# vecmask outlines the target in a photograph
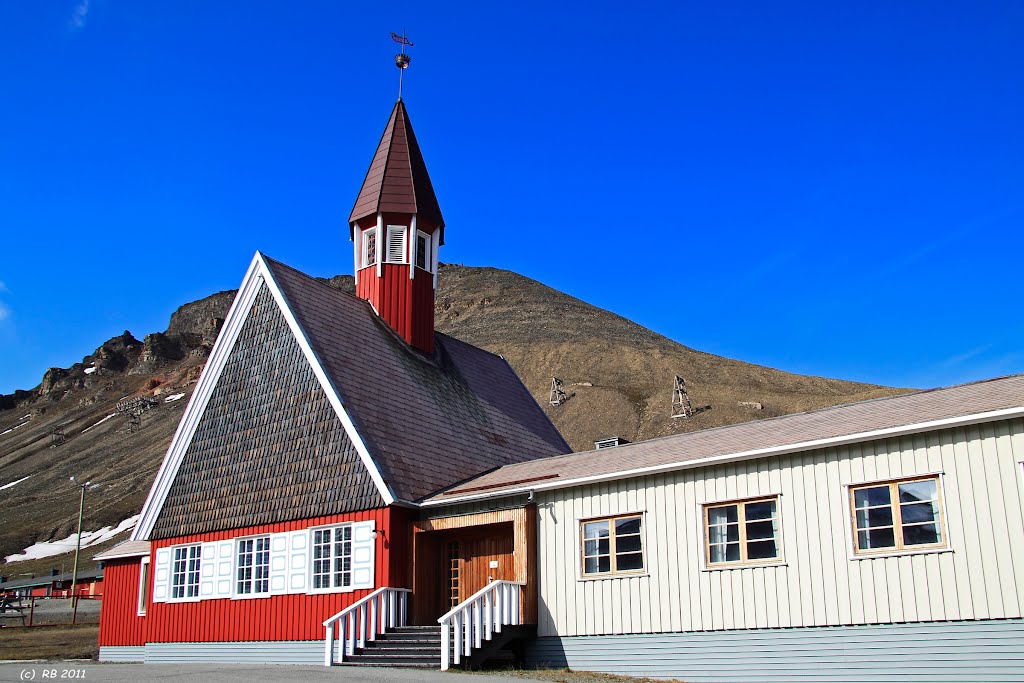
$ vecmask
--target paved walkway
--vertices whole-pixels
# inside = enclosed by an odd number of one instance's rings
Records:
[[[152,681],[169,681],[185,683],[254,683],[258,681],[288,682],[293,681],[302,683],[324,681],[347,683],[377,683],[395,681],[414,681],[420,683],[505,683],[530,679],[421,670],[378,668],[266,665],[198,664],[113,664],[89,662],[0,662],[0,681],[86,681],[97,683]]]

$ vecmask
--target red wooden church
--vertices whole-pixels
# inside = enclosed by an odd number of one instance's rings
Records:
[[[258,253],[254,257],[152,487],[132,538],[103,554],[107,588],[101,616],[100,659],[141,661],[394,662],[438,666],[441,662],[438,618],[484,589],[489,618],[475,624],[461,623],[459,654],[478,650],[504,626],[536,623],[536,512],[528,502],[506,509],[445,510],[420,506],[422,500],[471,476],[507,464],[570,452],[567,444],[504,359],[433,330],[439,248],[444,244],[444,221],[402,99],[394,107],[349,219],[355,259],[356,297]]]

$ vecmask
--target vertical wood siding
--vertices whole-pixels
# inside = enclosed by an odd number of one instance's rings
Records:
[[[345,593],[276,595],[267,597],[246,599],[216,599],[179,603],[150,603],[147,642],[285,641],[322,639],[326,632],[321,622],[372,591],[368,589]],[[383,586],[408,587],[408,557],[406,512],[385,508],[340,515],[155,541],[151,551],[153,559],[157,549],[184,543],[215,541],[256,534],[292,531],[319,525],[372,520],[384,533],[377,535],[375,553],[375,588]]]
[[[104,576],[105,592],[101,606],[99,641],[100,646],[138,646],[146,643],[146,633],[145,629],[146,617],[137,616],[140,563],[140,557],[109,560],[104,562]]]
[[[429,351],[433,349],[434,319],[434,299],[433,276],[428,272],[420,270],[412,280],[409,276],[409,265],[390,264],[384,263],[381,267],[381,277],[376,277],[377,266],[360,269],[356,290],[356,295],[369,301],[380,316],[400,335],[414,346]]]
[[[1014,618],[1021,617],[1024,600],[1024,480],[1019,462],[1024,458],[1024,420],[1009,420],[785,456],[779,456],[539,494],[540,556],[540,635],[587,635]],[[942,472],[950,552],[850,560],[849,503],[844,485]],[[706,502],[779,494],[783,566],[702,570],[703,535],[701,505]],[[645,559],[648,575],[578,581],[578,522],[579,518],[645,511]]]

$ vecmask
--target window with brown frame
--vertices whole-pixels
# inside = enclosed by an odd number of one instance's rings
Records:
[[[642,515],[629,515],[624,516],[581,521],[582,549],[582,575],[586,577],[627,573],[638,573],[644,570],[642,531]]]
[[[780,531],[777,496],[718,504],[705,505],[705,558],[708,568],[726,565],[764,563],[780,559]]]
[[[943,512],[940,500],[940,484],[937,475],[925,478],[907,479],[850,487],[850,503],[852,511],[855,553],[859,555],[947,547],[943,529]]]

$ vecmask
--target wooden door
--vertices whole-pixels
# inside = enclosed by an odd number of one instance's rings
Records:
[[[461,602],[465,600],[494,580],[515,580],[515,570],[513,552],[514,546],[511,525],[494,525],[494,529],[489,533],[460,540],[460,571],[458,591]]]

